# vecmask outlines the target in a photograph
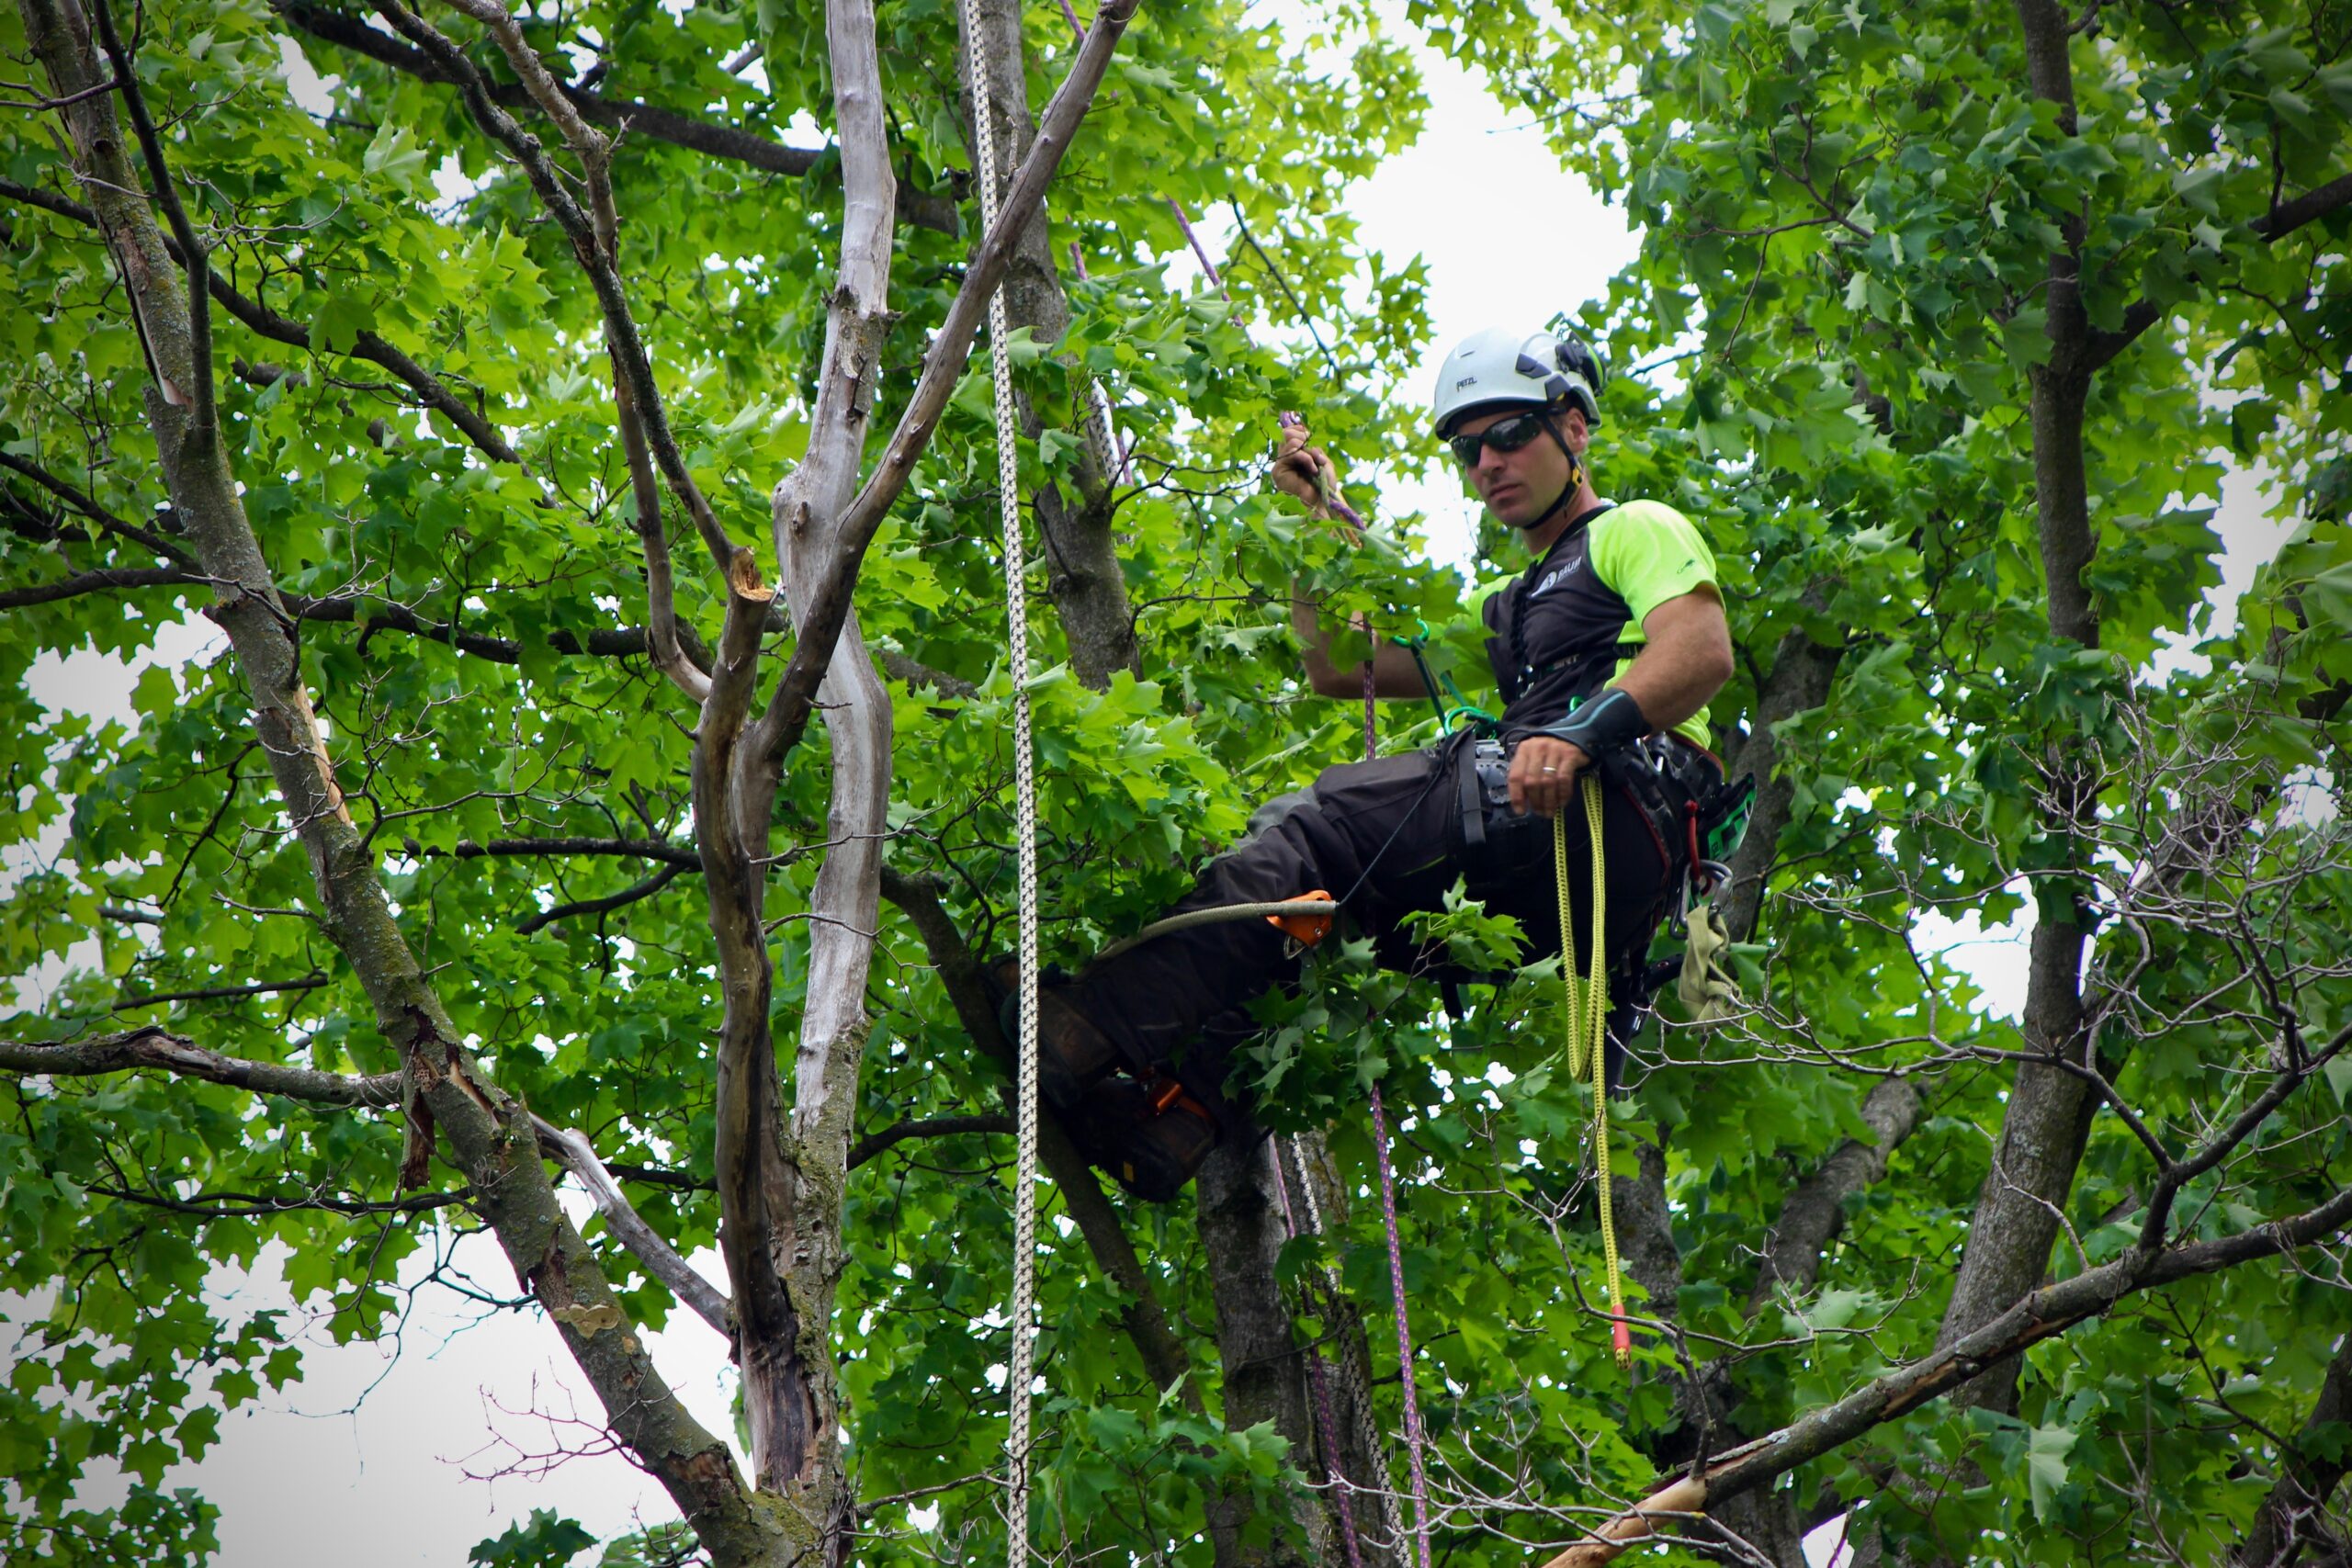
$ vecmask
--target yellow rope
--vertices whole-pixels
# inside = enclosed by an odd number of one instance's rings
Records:
[[[1621,1367],[1630,1368],[1630,1337],[1625,1318],[1621,1265],[1613,1223],[1607,1101],[1606,1031],[1608,1009],[1605,945],[1605,869],[1601,793],[1599,782],[1589,774],[1581,783],[1590,851],[1590,961],[1588,977],[1577,975],[1570,893],[1566,810],[1555,816],[1555,854],[1569,1071],[1580,1078],[1589,1070],[1594,1100],[1594,1133],[1600,1222],[1607,1272],[1614,1353]]]

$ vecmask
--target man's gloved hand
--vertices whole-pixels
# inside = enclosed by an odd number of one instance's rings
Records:
[[[1295,415],[1284,414],[1272,475],[1278,489],[1302,502],[1313,516],[1329,521],[1332,515],[1331,502],[1342,500],[1336,468],[1325,450],[1309,445],[1309,431]]]
[[[1551,818],[1575,798],[1575,788],[1583,770],[1591,766],[1591,758],[1577,746],[1554,738],[1538,735],[1521,739],[1513,750],[1507,783],[1512,806],[1516,811]]]

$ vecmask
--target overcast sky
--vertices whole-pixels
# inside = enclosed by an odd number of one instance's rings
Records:
[[[222,1562],[232,1568],[310,1568],[327,1544],[345,1568],[463,1563],[469,1546],[537,1507],[556,1508],[605,1537],[675,1515],[657,1486],[613,1453],[587,1453],[549,1468],[537,1461],[594,1443],[595,1401],[536,1314],[485,1312],[452,1290],[428,1285],[415,1292],[398,1343],[335,1347],[313,1334],[303,1383],[250,1404],[223,1422],[221,1443],[201,1465],[174,1472],[167,1484],[196,1484],[221,1508]],[[1516,127],[1460,71],[1427,56],[1423,60],[1431,108],[1424,139],[1360,187],[1353,205],[1366,241],[1400,264],[1417,252],[1428,258],[1434,336],[1408,389],[1423,396],[1445,345],[1486,325],[1540,326],[1555,313],[1598,294],[1637,247],[1620,217],[1560,171],[1534,131]],[[729,1370],[719,1337],[684,1312],[667,1333],[648,1337],[657,1362],[707,1426],[730,1433]],[[122,714],[131,672],[86,654],[36,671],[40,694],[52,705]],[[1966,926],[1944,932],[1999,1011],[2014,1013],[2022,998],[2021,927],[1983,937]],[[1427,512],[1433,554],[1461,560],[1472,531],[1471,505],[1450,480],[1388,490],[1387,505]],[[2281,534],[2258,517],[2255,485],[2239,479],[2224,494],[2230,602]],[[217,1280],[230,1311],[286,1304],[285,1288],[266,1263],[257,1275]],[[514,1293],[513,1277],[491,1243],[466,1243],[454,1260],[494,1297]],[[187,658],[203,647],[198,633],[170,653]],[[1203,231],[1213,250],[1223,238],[1211,219]],[[715,1257],[695,1260],[717,1278]]]

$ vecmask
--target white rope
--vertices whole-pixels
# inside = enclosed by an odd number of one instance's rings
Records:
[[[1035,1189],[1037,1164],[1037,952],[1035,807],[1029,703],[1024,545],[1018,497],[1017,437],[1003,290],[1001,284],[989,301],[989,328],[1007,588],[1008,663],[1013,693],[1018,910],[1019,1020],[1016,1079],[1017,1145],[1011,1317],[1012,1344],[1008,1363],[1008,1568],[1025,1568],[1030,1553],[1028,1527],[1035,1303]],[[964,28],[973,85],[975,147],[983,241],[997,224],[1000,201],[989,65],[977,0],[964,0]]]

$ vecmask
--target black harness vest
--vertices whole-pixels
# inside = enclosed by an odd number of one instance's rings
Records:
[[[1481,608],[1482,619],[1491,633],[1485,645],[1505,704],[1502,724],[1505,734],[1560,723],[1576,702],[1589,698],[1612,676],[1618,660],[1632,657],[1640,646],[1622,640],[1633,612],[1624,599],[1598,577],[1590,563],[1590,524],[1611,506],[1605,502],[1577,516],[1556,542],[1509,589],[1491,595]]]

